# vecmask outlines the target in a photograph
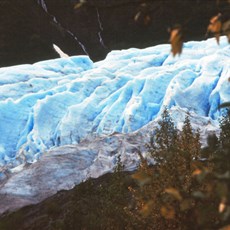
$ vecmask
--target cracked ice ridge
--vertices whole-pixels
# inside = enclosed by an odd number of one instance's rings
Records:
[[[221,37],[219,47],[214,39],[198,42],[188,42],[184,44],[183,54],[179,57],[173,58],[171,54],[169,45],[160,45],[143,49],[132,49],[110,52],[104,61],[93,63],[88,56],[76,56],[39,62],[32,65],[22,65],[10,67],[0,68],[0,167],[15,162],[17,157],[22,156],[29,162],[33,162],[45,151],[54,147],[77,143],[92,134],[105,135],[116,132],[121,133],[131,133],[142,128],[158,118],[165,105],[173,109],[180,108],[189,111],[204,119],[217,122],[220,115],[218,108],[219,104],[230,100],[230,85],[228,81],[230,74],[230,47],[225,37]],[[181,122],[179,113],[175,113],[174,119]]]

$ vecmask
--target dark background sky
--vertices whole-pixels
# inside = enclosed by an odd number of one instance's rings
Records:
[[[184,27],[185,40],[200,40],[205,38],[206,29],[211,17],[221,11],[226,18],[230,13],[229,6],[225,0],[220,1],[219,5],[216,4],[216,0],[130,0],[88,0],[87,3],[74,10],[74,5],[79,1],[67,0],[44,0],[43,4],[47,7],[48,12],[41,6],[42,0],[0,0],[0,66],[6,66],[27,63],[33,63],[37,61],[59,57],[52,48],[53,43],[57,44],[62,50],[70,55],[76,55],[85,54],[83,46],[93,61],[103,59],[110,50],[134,47],[140,48],[168,42],[169,36],[167,28],[178,23]],[[82,45],[78,45],[80,40]]]

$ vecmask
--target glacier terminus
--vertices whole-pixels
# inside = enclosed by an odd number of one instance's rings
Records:
[[[32,65],[22,65],[0,68],[0,166],[1,170],[0,179],[0,195],[4,201],[0,206],[0,212],[31,203],[36,203],[62,189],[68,189],[89,177],[96,177],[112,170],[119,152],[127,170],[131,170],[136,167],[138,159],[137,148],[143,148],[156,124],[165,106],[169,108],[172,117],[179,129],[182,125],[186,114],[190,113],[193,128],[200,128],[201,134],[205,135],[210,132],[218,131],[218,120],[222,112],[217,109],[221,103],[230,101],[230,47],[226,37],[221,37],[219,46],[214,39],[202,41],[191,41],[184,44],[183,53],[175,58],[170,54],[170,45],[166,44],[142,49],[131,48],[127,50],[111,51],[104,60],[93,63],[88,56],[75,56],[38,62]]]

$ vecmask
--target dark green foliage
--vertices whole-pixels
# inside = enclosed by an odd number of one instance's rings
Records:
[[[148,166],[144,161],[137,172],[133,177],[139,182],[140,188],[131,191],[135,200],[136,208],[132,211],[130,215],[135,221],[138,227],[144,226],[145,229],[152,229],[152,225],[156,229],[219,229],[226,226],[230,223],[230,215],[229,196],[230,192],[229,181],[230,176],[229,169],[229,162],[224,154],[220,152],[229,152],[229,127],[230,123],[229,116],[223,118],[220,125],[222,129],[218,146],[216,136],[209,137],[209,147],[205,148],[208,152],[206,161],[201,161],[201,148],[199,140],[199,132],[193,132],[188,116],[186,117],[182,131],[176,135],[171,135],[177,138],[170,138],[170,134],[173,128],[164,128],[174,126],[166,110],[163,116],[159,127],[155,133],[156,137],[161,137],[155,139],[156,143],[149,145],[154,147],[149,151],[158,164],[153,167]],[[164,138],[168,135],[169,136],[168,143]],[[215,159],[217,155],[219,160],[217,164]],[[159,154],[164,155],[163,161]],[[161,143],[167,143],[166,145]]]
[[[230,174],[230,147],[229,143],[230,137],[230,114],[227,110],[227,112],[220,121],[220,126],[221,130],[220,135],[218,141],[215,135],[209,136],[208,141],[209,146],[205,149],[205,153],[208,163],[208,167],[202,169],[199,174],[196,175],[196,177],[199,182],[201,186],[206,187],[204,191],[202,196],[195,198],[200,200],[200,206],[196,207],[196,211],[200,214],[198,219],[200,226],[207,227],[209,222],[204,220],[212,220],[212,229],[225,229],[226,226],[230,227]]]
[[[141,188],[132,190],[133,195],[136,203],[136,208],[129,214],[135,221],[137,226],[140,228],[144,226],[145,229],[152,229],[152,225],[156,229],[189,229],[188,226],[192,229],[195,215],[192,209],[194,201],[191,197],[191,192],[195,190],[197,186],[197,183],[192,174],[196,167],[200,153],[201,148],[199,140],[199,133],[194,133],[191,126],[190,121],[188,116],[186,117],[182,132],[177,131],[167,109],[165,109],[162,114],[162,118],[159,122],[159,126],[156,130],[149,146],[149,151],[154,160],[157,164],[153,166],[150,166],[143,160],[137,173],[133,176],[138,182]]]
[[[230,110],[227,110],[226,114],[223,117],[220,122],[220,126],[221,130],[219,141],[219,153],[215,155],[216,160],[218,160],[220,165],[219,166],[219,170],[220,168],[221,172],[227,172],[227,170],[230,174],[230,114]],[[229,160],[225,160],[228,159],[229,159]],[[221,164],[221,168],[220,166]]]
[[[151,141],[149,147],[149,151],[151,155],[154,159],[156,163],[157,164],[161,164],[167,161],[170,161],[171,158],[175,149],[175,145],[177,140],[177,131],[171,117],[170,116],[168,111],[166,107],[162,114],[162,118],[158,123],[159,126],[155,131],[151,139]]]
[[[223,103],[219,105],[219,109],[226,108],[226,107],[230,107],[230,102],[227,102]]]
[[[222,148],[229,147],[230,143],[230,110],[227,110],[220,121],[220,129],[221,127],[220,139],[219,137],[220,144]]]

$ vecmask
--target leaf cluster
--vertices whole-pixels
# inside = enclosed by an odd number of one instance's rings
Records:
[[[149,149],[150,154],[157,164],[152,167],[142,160],[141,164],[138,171],[133,177],[139,184],[139,189],[131,190],[134,197],[136,206],[135,211],[130,211],[130,215],[136,221],[136,225],[140,227],[145,225],[145,229],[152,229],[151,226],[155,229],[220,229],[230,224],[230,164],[230,147],[229,143],[230,137],[230,118],[229,114],[220,121],[221,133],[219,139],[215,138],[209,138],[209,145],[206,149],[202,149],[200,143],[199,131],[193,131],[190,123],[189,116],[185,117],[184,125],[181,132],[177,132],[166,108],[162,116],[162,120],[159,123],[159,127],[154,133],[153,140],[150,142]],[[202,157],[206,151],[206,158]]]

